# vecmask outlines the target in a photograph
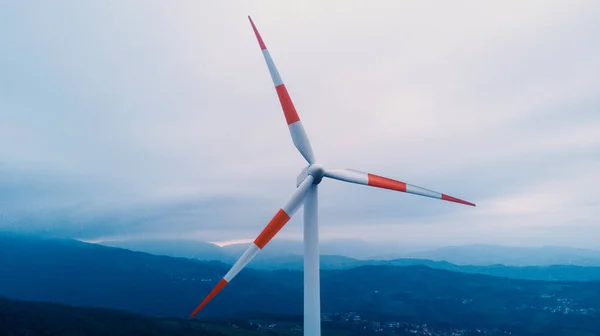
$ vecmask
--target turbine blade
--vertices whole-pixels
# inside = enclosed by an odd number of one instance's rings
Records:
[[[283,227],[290,219],[302,204],[308,191],[314,180],[313,176],[309,175],[299,186],[287,202],[275,215],[244,253],[236,262],[229,271],[217,284],[213,289],[189,316],[193,317],[211,300],[253,259]]]
[[[294,144],[306,161],[311,164],[315,162],[315,157],[310,143],[293,103],[287,90],[264,42],[250,16],[248,16],[250,22],[257,39],[273,81],[290,133]]]
[[[412,194],[434,198],[457,203],[473,206],[475,206],[475,204],[444,194],[426,189],[424,188],[388,178],[351,169],[336,169],[332,170],[325,170],[324,176],[334,179],[347,182],[365,185],[404,192]]]

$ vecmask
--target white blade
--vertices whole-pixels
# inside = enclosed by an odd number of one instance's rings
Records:
[[[412,194],[434,198],[467,205],[475,206],[475,204],[444,194],[426,189],[424,188],[388,178],[351,169],[335,169],[331,170],[325,170],[324,176],[342,181],[398,191],[404,192]]]
[[[248,17],[252,26],[272,78],[289,130],[294,144],[306,161],[311,164],[315,162],[315,157],[307,135],[289,94],[287,90],[264,42],[252,20],[250,17]]]
[[[191,314],[190,317],[195,315],[252,260],[263,247],[280,231],[302,204],[307,193],[314,180],[313,176],[309,175],[300,185],[284,206],[278,211],[268,224],[244,253],[236,262],[225,276],[219,282],[200,304],[196,308]]]

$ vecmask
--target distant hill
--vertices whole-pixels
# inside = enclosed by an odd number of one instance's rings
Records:
[[[426,323],[448,323],[476,328],[481,325],[491,328],[504,327],[516,330],[523,327],[548,328],[568,327],[574,325],[591,330],[600,328],[597,322],[600,317],[600,282],[549,282],[518,280],[500,277],[454,272],[422,266],[368,265],[348,269],[330,270],[321,272],[322,311],[331,313],[354,311],[367,316],[378,316],[386,320],[401,319]],[[228,269],[227,264],[153,255],[73,241],[29,238],[0,238],[0,264],[3,270],[0,280],[0,295],[19,299],[62,302],[67,304],[115,308],[148,315],[186,317]],[[302,314],[302,272],[290,270],[264,271],[246,269],[201,312],[200,317],[237,315],[248,313],[275,314],[295,316]]]
[[[47,301],[121,309],[143,314],[163,316],[187,316],[204,296],[225,273],[229,267],[221,262],[201,262],[196,260],[155,255],[69,240],[53,240],[27,237],[11,238],[0,236],[0,266],[3,270],[0,280],[0,295],[26,300]],[[237,311],[232,303],[239,299],[243,301],[261,300],[262,296],[255,292],[224,291],[222,300],[213,305],[213,313],[219,315]],[[251,268],[235,279],[243,288],[257,282],[270,286],[272,281],[264,278]],[[272,300],[277,300],[278,294],[274,293]]]
[[[328,240],[320,242],[320,251],[322,255],[334,255],[361,260],[383,260],[414,259],[438,261],[444,261],[457,265],[488,266],[495,265],[518,266],[538,266],[567,265],[593,267],[600,267],[600,251],[596,250],[549,246],[543,247],[518,247],[487,245],[475,245],[451,246],[415,252],[416,247],[395,243],[370,242],[358,240]],[[201,260],[216,260],[232,264],[244,251],[249,244],[233,244],[220,247],[210,243],[200,241],[180,240],[135,240],[122,242],[102,242],[102,245],[125,248],[131,250],[175,257],[195,258]],[[269,260],[272,264],[283,263],[275,259],[287,258],[291,260],[295,256],[303,255],[302,241],[274,240],[257,257],[256,261]]]
[[[249,243],[243,243],[231,244],[221,247],[205,241],[182,239],[137,239],[126,241],[103,241],[99,244],[112,247],[118,247],[143,252],[176,257],[195,258],[203,260],[218,260],[228,262],[240,256],[248,248]],[[330,255],[341,255],[358,259],[373,259],[373,255],[382,254],[394,254],[398,256],[403,256],[417,249],[416,245],[399,244],[395,242],[373,242],[360,240],[338,239],[320,241],[320,253]],[[284,255],[303,255],[303,243],[297,240],[273,239],[264,249],[258,257],[263,258]]]
[[[191,258],[210,261],[214,260],[219,261],[230,262],[235,261],[235,257],[220,247],[208,242],[193,240],[177,240],[146,239],[142,240],[118,241],[104,241],[101,245],[121,248],[148,253],[156,255],[161,255],[177,257]]]
[[[486,266],[458,265],[443,261],[437,261],[421,259],[369,260],[360,260],[341,256],[329,255],[322,255],[320,259],[321,263],[321,269],[328,270],[337,270],[348,269],[363,266],[397,266],[401,267],[421,265],[436,269],[460,272],[482,274],[528,280],[559,281],[600,281],[600,267],[588,267],[568,265],[536,266],[514,266],[494,265]],[[260,270],[278,270],[285,269],[302,271],[303,267],[303,257],[296,255],[283,256],[259,259],[251,263],[248,267]]]
[[[514,247],[487,245],[469,245],[465,246],[452,246],[426,251],[409,253],[406,257],[413,258],[426,259],[438,261],[445,261],[459,265],[469,265],[482,266],[499,264],[511,266],[538,266],[561,265],[594,266],[600,266],[600,251],[595,250],[548,246],[542,247]]]
[[[500,264],[491,264],[475,265],[464,264],[458,265],[444,260],[449,259],[464,260],[469,256],[474,262],[486,260],[497,260],[512,261],[506,256],[519,252],[521,248],[508,248],[493,246],[476,245],[470,246],[451,247],[411,254],[417,256],[426,255],[438,260],[433,260],[418,258],[403,258],[387,260],[365,260],[336,255],[325,254],[321,256],[321,268],[325,270],[347,269],[361,266],[376,265],[410,266],[417,265],[423,265],[433,268],[461,272],[474,273],[530,280],[559,281],[587,281],[600,280],[600,267],[586,267],[573,265],[578,260],[582,264],[584,259],[571,258],[567,260],[565,256],[561,259],[555,256],[573,255],[577,253],[588,257],[588,264],[591,264],[596,251],[565,248],[554,248],[554,260],[570,261],[570,264],[543,266],[507,266]],[[248,244],[235,244],[226,246],[222,248],[210,243],[193,241],[144,240],[140,241],[104,243],[110,245],[159,255],[180,256],[202,260],[217,260],[227,264],[232,264],[246,248]],[[272,246],[267,246],[248,267],[259,270],[303,270],[303,265],[301,243],[297,242],[286,247],[281,246],[290,242],[284,241]],[[547,247],[537,249],[524,249],[538,253],[547,250]],[[488,251],[488,255],[477,250],[479,249]],[[484,256],[471,256],[471,254],[480,254]],[[464,255],[464,259],[458,257]],[[329,250],[336,250],[330,247]]]

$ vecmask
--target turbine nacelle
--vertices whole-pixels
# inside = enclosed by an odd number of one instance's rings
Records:
[[[313,176],[314,180],[313,184],[319,184],[322,180],[325,175],[325,171],[324,167],[320,164],[314,163],[316,164],[310,164],[304,168],[301,172],[297,177],[296,185],[297,187],[309,176]]]

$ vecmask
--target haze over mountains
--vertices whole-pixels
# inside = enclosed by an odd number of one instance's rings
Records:
[[[600,266],[600,251],[595,250],[563,247],[552,246],[534,247],[514,247],[483,245],[471,245],[465,246],[445,247],[434,250],[411,253],[409,257],[436,260],[442,260],[461,265],[487,265],[500,264],[514,266],[530,266],[567,265],[590,266]]]
[[[487,245],[450,246],[433,249],[425,249],[416,245],[410,246],[404,244],[387,242],[369,242],[357,240],[329,240],[322,242],[320,249],[321,255],[336,255],[341,259],[346,258],[365,260],[423,259],[435,261],[443,261],[458,265],[488,266],[492,265],[521,266],[539,266],[562,265],[589,266],[600,266],[600,251],[587,249],[551,246],[535,247],[518,247]],[[225,262],[233,262],[246,250],[247,244],[232,244],[221,247],[207,242],[188,240],[132,240],[130,241],[108,241],[100,243],[103,245],[123,248],[155,254],[179,257],[195,258],[202,260],[217,260]],[[259,255],[256,260],[291,258],[295,255],[302,255],[302,242],[289,240],[273,240]]]
[[[146,239],[144,240],[109,241],[99,242],[104,246],[118,247],[155,254],[162,254],[171,256],[197,258],[204,260],[234,260],[245,251],[249,243],[228,244],[221,247],[209,242],[194,240],[174,240]],[[408,245],[391,242],[374,243],[360,240],[321,240],[320,245],[320,254],[337,255],[360,259],[381,259],[377,256],[382,256],[382,259],[396,258],[416,250],[422,249],[422,245]],[[303,251],[302,241],[279,239],[273,239],[261,252],[259,256],[268,257],[286,255],[301,255]]]
[[[600,251],[557,247],[525,248],[482,245],[471,245],[467,246],[447,247],[433,250],[390,254],[379,259],[353,258],[342,255],[321,253],[321,269],[328,270],[348,269],[363,266],[406,266],[421,265],[433,268],[458,272],[473,273],[514,278],[518,279],[554,281],[558,280],[573,281],[581,281],[600,280]],[[102,244],[161,255],[191,258],[208,261],[213,260],[231,265],[243,252],[248,244],[233,244],[220,247],[211,243],[186,240],[146,240],[142,241],[106,242]],[[247,267],[259,270],[303,270],[302,245],[300,241],[274,241],[251,262]],[[329,241],[324,243],[324,251],[342,253],[353,246],[361,248],[352,252],[351,255],[365,255],[386,249],[394,252],[394,245],[381,246],[359,241]],[[405,257],[388,259],[398,255]]]

